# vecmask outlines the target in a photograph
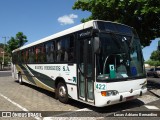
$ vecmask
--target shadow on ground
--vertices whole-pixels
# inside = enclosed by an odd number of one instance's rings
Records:
[[[160,89],[160,77],[158,81],[158,79],[148,79],[147,82],[147,86],[148,90],[156,89]]]
[[[76,108],[80,109],[86,108],[92,111],[82,111],[79,113],[81,117],[82,116],[84,115],[82,114],[86,114],[83,116],[92,116],[96,115],[95,116],[99,115],[102,116],[106,116],[106,114],[112,114],[116,112],[122,111],[124,110],[133,108],[142,106],[143,105],[145,104],[141,101],[137,99],[135,100],[129,101],[122,103],[120,103],[118,104],[105,107],[96,107],[89,105],[86,104],[75,100],[70,99],[68,103],[70,105],[74,107],[78,107]],[[53,97],[51,98],[56,99],[55,97],[55,93],[42,89],[33,85],[27,84],[28,83],[23,83],[24,86],[29,87],[32,89],[33,89],[46,95],[49,97]],[[18,80],[14,81],[18,84]],[[78,116],[77,114],[76,116]]]

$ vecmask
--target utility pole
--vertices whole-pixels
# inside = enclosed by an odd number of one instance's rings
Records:
[[[5,49],[6,39],[10,37],[5,37],[7,36],[1,38],[4,38],[4,42],[3,51],[3,58],[2,65],[2,69],[4,69],[4,63],[5,53]]]

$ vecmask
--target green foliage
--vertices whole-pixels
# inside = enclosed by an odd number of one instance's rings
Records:
[[[150,60],[149,60],[145,62],[152,66],[156,66],[154,67],[160,66],[160,51],[156,50],[158,51],[153,51],[151,54]]]
[[[4,58],[0,57],[0,63],[4,60],[2,59]]]
[[[24,32],[19,32],[16,34],[16,38],[15,38],[18,42],[18,47],[19,47],[23,46],[27,41],[28,43],[27,37],[22,33]]]
[[[7,63],[11,61],[9,56],[5,56],[4,59],[4,65],[5,65],[9,64]],[[0,63],[1,65],[3,61],[3,57],[0,57]]]
[[[145,63],[149,64],[151,66],[156,66],[154,67],[160,66],[160,61],[151,60],[151,59],[145,62]]]
[[[145,46],[149,45],[151,41],[152,40],[158,37],[160,37],[160,4],[159,0],[85,0],[80,0],[76,1],[73,7],[73,9],[80,9],[83,11],[88,11],[92,13],[88,18],[80,20],[83,22],[94,19],[98,19],[103,20],[120,22],[121,23],[126,24],[135,28],[137,31],[141,40],[142,45]]]
[[[7,43],[6,49],[7,53],[11,53],[12,51],[13,50],[17,48],[18,48],[18,44],[19,44],[17,40],[13,37],[11,37],[11,38]]]
[[[11,54],[11,53],[13,50],[18,48],[22,46],[28,41],[27,38],[23,33],[24,32],[18,32],[16,35],[16,37],[10,37],[12,38],[8,41],[6,46],[5,49],[7,52],[7,53]]]
[[[0,43],[0,48],[3,48],[4,46],[4,44],[2,43]]]
[[[160,61],[160,51],[158,49],[157,51],[153,51],[151,54],[150,60],[151,58],[151,60]]]

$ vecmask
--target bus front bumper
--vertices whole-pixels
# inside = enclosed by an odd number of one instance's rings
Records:
[[[120,93],[114,96],[102,96],[100,92],[95,93],[95,98],[98,98],[96,99],[95,100],[95,106],[100,107],[108,106],[111,105],[123,102],[132,100],[137,98],[143,95],[147,92],[147,88],[143,89],[135,90],[131,93],[132,92],[126,92]]]

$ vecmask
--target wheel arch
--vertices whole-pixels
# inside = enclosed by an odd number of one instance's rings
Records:
[[[55,88],[59,87],[58,86],[58,83],[61,82],[63,82],[66,86],[66,83],[64,79],[65,78],[59,77],[58,76],[55,80]]]
[[[59,99],[59,101],[63,103],[67,103],[68,101],[68,89],[65,81],[64,78],[60,77],[57,77],[55,81],[55,98],[58,99]],[[61,91],[60,88],[63,89],[60,87],[64,86],[65,90],[64,89],[65,93],[63,96],[61,96],[60,91]],[[63,92],[62,91],[62,93],[63,93]]]

